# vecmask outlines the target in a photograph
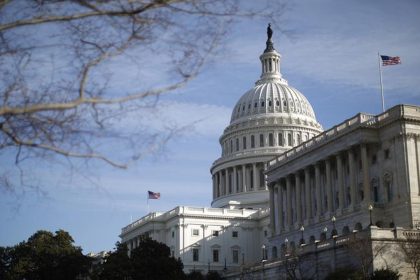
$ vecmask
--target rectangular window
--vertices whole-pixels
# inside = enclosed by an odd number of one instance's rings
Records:
[[[239,250],[235,249],[233,249],[232,252],[232,262],[236,264],[240,263],[239,262]]]
[[[274,146],[274,138],[272,133],[270,133],[269,136],[269,146]]]
[[[199,229],[193,229],[192,232],[193,237],[194,236],[198,236],[199,234]]]
[[[213,262],[219,262],[219,251],[218,249],[214,249],[213,252]]]
[[[292,139],[292,134],[289,133],[288,136],[288,146],[293,146]]]
[[[385,149],[387,150],[384,150],[384,157],[385,159],[389,159],[390,157],[390,153],[389,149]]]
[[[215,230],[212,232],[212,235],[215,237],[219,236],[219,231]]]
[[[262,134],[260,134],[260,147],[264,147],[264,135]]]
[[[232,233],[232,237],[237,238],[238,236],[238,231],[233,231]]]
[[[172,238],[176,237],[175,236],[175,232],[173,230],[172,232]]]
[[[247,148],[246,137],[243,137],[243,149],[246,149]]]
[[[193,256],[193,260],[194,262],[198,262],[199,260],[199,249],[197,248],[193,248],[192,250]]]
[[[235,144],[236,148],[236,151],[239,151],[239,140],[240,139],[236,138],[236,146]]]
[[[255,148],[255,139],[254,135],[251,135],[251,148]]]

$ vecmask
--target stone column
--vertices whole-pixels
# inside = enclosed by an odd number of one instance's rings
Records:
[[[277,229],[277,231],[279,235],[282,231],[284,227],[283,212],[283,195],[281,182],[279,179],[277,186],[278,195],[277,198],[277,206],[278,224]]]
[[[213,189],[213,198],[214,200],[217,196],[216,188],[215,175],[212,175],[212,181],[213,185],[212,183]]]
[[[301,206],[302,208],[301,201],[301,185],[300,176],[299,172],[296,172],[295,175],[295,192],[296,204],[295,202],[296,208],[296,214],[298,226],[302,224],[303,222],[302,215],[302,211]]]
[[[371,196],[369,174],[369,167],[367,153],[367,148],[365,143],[361,144],[361,160],[362,164],[363,180],[363,188],[364,196],[363,203],[368,205],[371,201]]]
[[[317,208],[316,211],[316,216],[318,220],[321,215],[322,213],[321,190],[320,179],[321,181],[320,174],[320,163],[316,163],[315,166],[315,183],[316,201]]]
[[[232,191],[233,193],[237,193],[238,189],[237,188],[237,168],[235,165],[233,168],[233,175],[232,173],[233,178],[233,182]]]
[[[350,150],[352,149],[348,150],[348,156],[349,172],[350,192],[351,201],[350,208],[354,208],[354,207],[356,204],[356,187],[355,168],[355,163],[354,154],[352,150]]]
[[[306,167],[304,171],[305,179],[305,200],[306,218],[307,224],[309,223],[309,219],[310,219],[312,215],[312,210],[311,212],[312,206],[312,200],[310,186],[310,171],[309,167]]]
[[[225,170],[225,193],[226,195],[229,194],[229,176],[228,172],[229,174],[227,167]]]
[[[338,195],[339,202],[338,213],[336,214],[341,214],[342,210],[345,206],[344,193],[344,189],[343,172],[342,159],[340,154],[337,154],[336,157],[337,177]]]
[[[274,193],[276,189],[276,185],[270,185],[269,188],[269,197],[270,215],[270,223],[271,235],[273,236],[275,233],[276,227],[275,212]]]
[[[330,215],[333,213],[334,206],[333,205],[333,197],[331,179],[331,164],[329,159],[327,158],[325,162],[326,178],[326,183],[327,201],[327,205],[328,211]]]
[[[242,192],[246,192],[247,191],[246,178],[246,166],[244,165],[242,165]]]
[[[256,163],[254,163],[252,164],[253,180],[253,187],[255,191],[257,188],[257,172]]]
[[[291,188],[291,179],[289,175],[287,178],[286,176],[286,205],[287,223],[287,228],[289,228],[292,224],[292,207]]]

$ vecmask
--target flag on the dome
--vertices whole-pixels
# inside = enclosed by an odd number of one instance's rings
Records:
[[[383,55],[381,55],[382,63],[383,66],[385,66],[401,64],[401,60],[399,56],[392,57]]]
[[[148,199],[159,199],[160,197],[160,193],[158,192],[154,193],[156,192],[148,191]]]

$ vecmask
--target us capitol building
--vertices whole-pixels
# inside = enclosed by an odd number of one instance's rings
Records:
[[[290,276],[290,262],[300,260],[291,272],[302,277],[320,279],[337,268],[363,265],[351,242],[355,240],[370,240],[363,246],[369,259],[369,271],[384,267],[398,269],[407,280],[415,277],[410,265],[398,252],[398,243],[412,237],[420,238],[420,106],[398,105],[379,115],[359,114],[325,131],[316,119],[313,108],[303,94],[288,84],[281,74],[281,57],[272,44],[272,29],[268,26],[266,48],[260,56],[262,73],[255,86],[241,97],[233,109],[231,120],[220,138],[222,154],[211,166],[213,196],[212,207],[197,207],[179,206],[164,213],[156,212],[147,215],[123,228],[120,237],[130,250],[138,246],[141,236],[145,235],[168,245],[173,256],[182,260],[185,272],[214,270],[221,271],[227,279],[285,279]]]

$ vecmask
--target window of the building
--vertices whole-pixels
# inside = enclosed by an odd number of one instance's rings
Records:
[[[272,102],[273,101],[269,100],[268,104],[271,108],[272,104]]]
[[[283,106],[286,107],[287,107],[287,104],[285,100],[283,100]]]
[[[239,151],[239,140],[240,139],[236,138],[236,151]]]
[[[283,137],[282,133],[279,133],[278,136],[278,144],[279,146],[283,146]]]
[[[264,135],[262,134],[260,134],[260,147],[264,147]]]
[[[215,237],[219,236],[219,231],[215,230],[212,232],[212,235]]]
[[[244,149],[248,148],[246,147],[247,145],[246,141],[246,137],[243,137],[243,149]]]
[[[213,249],[213,262],[219,262],[219,250],[217,249]]]
[[[254,135],[251,135],[251,148],[255,148],[255,139]]]
[[[263,102],[265,101],[261,102],[261,107],[264,107],[265,103]]]
[[[372,154],[372,164],[376,164],[377,160],[377,157],[375,153],[373,156]]]
[[[264,237],[267,237],[268,233],[267,234],[267,230],[264,230]]]
[[[278,105],[280,104],[278,100],[276,100],[276,106],[280,106]]]
[[[297,144],[300,144],[301,142],[301,138],[300,134],[297,134]]]
[[[269,136],[269,146],[274,146],[274,138],[272,133],[270,133]]]
[[[239,263],[239,250],[237,249],[233,249],[232,252],[232,262],[236,264]]]
[[[172,232],[172,238],[176,237],[175,236],[175,232],[173,230]]]
[[[232,237],[237,238],[238,236],[238,231],[232,231]]]
[[[384,151],[384,155],[385,159],[389,159],[390,157],[390,150],[389,149],[385,149]]]
[[[293,146],[292,141],[292,134],[290,133],[288,133],[288,144],[287,142],[288,146]]]
[[[231,138],[230,143],[230,153],[234,152],[233,151],[233,141]]]
[[[192,250],[193,256],[193,260],[194,262],[198,262],[199,260],[199,249],[197,248],[193,248]]]
[[[194,236],[198,236],[199,234],[199,229],[192,229],[192,235]]]
[[[258,104],[257,101],[256,103],[255,101],[254,108],[256,108]]]

